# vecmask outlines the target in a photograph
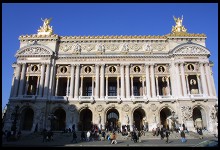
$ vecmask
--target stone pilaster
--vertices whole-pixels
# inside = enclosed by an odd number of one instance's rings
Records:
[[[75,69],[75,65],[73,64],[71,64],[71,73],[70,86],[70,93],[69,97],[72,98],[73,98],[74,88],[74,77]]]
[[[17,95],[23,95],[24,93],[23,94],[24,90],[25,82],[26,68],[26,63],[23,63],[22,65],[22,69],[20,81],[19,88],[19,94]]]

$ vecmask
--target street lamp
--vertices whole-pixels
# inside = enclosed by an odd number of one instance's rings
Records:
[[[11,115],[11,118],[13,121],[11,129],[12,132],[13,130],[13,136],[17,135],[16,134],[16,132],[17,126],[16,128],[17,124],[17,120],[19,115],[18,110],[19,110],[19,106],[17,106],[19,105],[15,106],[15,110],[14,111]]]

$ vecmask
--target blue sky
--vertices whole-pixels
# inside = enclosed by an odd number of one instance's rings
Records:
[[[170,33],[171,33],[172,26],[176,24],[173,19],[173,15],[177,17],[184,16],[183,24],[189,33],[203,33],[207,35],[206,46],[211,52],[210,60],[214,62],[213,72],[217,95],[218,93],[218,3],[182,3],[154,3],[121,3],[117,4],[111,3],[106,4],[102,3],[92,3],[88,4],[76,3],[67,3],[63,4],[59,3],[47,4],[17,3],[3,3],[2,6],[2,82],[2,108],[7,104],[10,93],[13,72],[12,65],[16,60],[15,55],[16,51],[20,48],[18,37],[21,35],[27,35],[36,34],[38,29],[42,24],[41,18],[48,18],[52,17],[51,25],[53,25],[54,33],[63,36],[73,36],[96,35],[164,35]]]

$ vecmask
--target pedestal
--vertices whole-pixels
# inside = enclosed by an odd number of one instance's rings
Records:
[[[188,130],[188,131],[192,131],[195,132],[195,130],[194,126],[193,121],[185,121],[185,125]]]

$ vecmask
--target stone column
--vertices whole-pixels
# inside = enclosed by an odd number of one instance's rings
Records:
[[[74,88],[74,77],[75,69],[75,65],[73,64],[71,64],[71,74],[70,87],[70,96],[69,94],[70,98],[73,98]]]
[[[154,71],[154,67],[153,63],[150,67],[151,73],[151,85],[152,97],[156,97],[155,86],[155,82]]]
[[[94,97],[94,75],[92,78],[92,97]]]
[[[99,64],[96,64],[96,76],[95,89],[95,99],[98,99],[99,97]]]
[[[145,78],[146,77],[142,76],[142,90],[143,88],[142,92],[143,90],[143,95],[141,96],[145,97],[145,85],[144,87]]]
[[[14,91],[14,84],[15,78],[15,74],[13,73],[12,81],[11,86],[10,97],[13,97]]]
[[[210,76],[213,90],[213,96],[216,96],[216,91],[213,77],[213,73],[211,67],[209,67],[210,73],[211,73]]]
[[[158,76],[155,76],[156,80],[156,90],[157,96],[159,96],[159,92],[158,83]]]
[[[21,75],[19,89],[19,95],[23,95],[24,88],[25,82],[26,66],[26,64],[25,62],[22,66],[22,70]]]
[[[108,98],[108,76],[106,76],[106,98]]]
[[[208,95],[207,88],[207,84],[206,83],[204,70],[203,63],[200,62],[199,67],[200,67],[201,77],[202,85],[203,93],[206,97]]]
[[[180,64],[181,72],[181,78],[182,82],[183,96],[186,97],[187,96],[186,83],[185,78],[184,65],[183,63]]]
[[[19,81],[20,81],[21,69],[21,64],[17,64],[16,70],[15,73],[15,77],[14,88],[13,97],[16,97],[18,93]]]
[[[27,74],[26,78],[26,82],[25,91],[25,95],[27,95],[29,83],[29,76]]]
[[[83,76],[81,76],[81,80],[80,91],[80,96],[83,96]]]
[[[105,66],[103,63],[101,66],[101,71],[100,84],[101,88],[100,86],[100,98],[103,99],[104,99],[104,79],[105,81],[104,76],[104,70],[105,72],[104,68]]]
[[[198,86],[199,94],[203,93],[201,91],[201,89],[200,76],[199,78],[200,75],[199,74],[196,75],[197,77]]]
[[[59,79],[59,76],[56,76],[56,87],[55,96],[58,96],[58,87],[59,81],[58,83]]]
[[[192,94],[190,92],[190,89],[188,79],[188,75],[186,73],[185,78],[186,78],[187,90],[188,94]]]
[[[146,68],[146,93],[148,94],[146,94],[149,99],[151,97],[150,90],[150,82],[149,69],[149,65],[147,64],[145,64]]]
[[[40,84],[39,93],[39,97],[40,97],[44,96],[43,95],[42,96],[43,92],[44,87],[43,89],[44,85],[44,81],[45,69],[45,65],[44,62],[41,66],[41,73]]]
[[[211,74],[211,72],[210,72],[208,63],[205,63],[205,64],[206,78],[208,86],[209,96],[213,96],[213,92],[211,82],[212,81],[210,76]]]
[[[133,75],[131,75],[131,97],[134,98],[134,93],[133,80]]]
[[[182,89],[180,81],[179,67],[179,64],[177,63],[175,63],[175,67],[176,79],[177,83],[176,81],[176,84],[178,96],[179,97],[183,96],[182,91]],[[174,84],[175,86],[175,83]]]
[[[75,91],[74,94],[74,99],[78,99],[79,91],[79,70],[80,72],[79,67],[80,67],[78,63],[76,66],[76,70],[75,81],[75,89],[74,87]]]
[[[37,83],[36,91],[35,95],[37,96],[39,94],[39,90],[40,80],[40,76],[38,76]]]
[[[117,76],[117,99],[121,98],[120,97],[119,86],[119,76]]]
[[[125,67],[126,75],[126,98],[129,99],[130,99],[130,79],[129,68],[129,64],[126,64],[126,69]]]
[[[168,92],[169,97],[171,95],[170,90],[171,92],[169,81],[169,76],[167,76],[166,79]]]
[[[66,92],[66,96],[69,96],[69,81],[70,77],[68,75],[67,79],[67,83]]]
[[[121,98],[124,99],[125,98],[125,94],[124,87],[125,86],[124,81],[124,66],[122,63],[120,67],[121,81]]]
[[[49,81],[50,69],[50,65],[48,62],[46,69],[46,74],[45,83],[44,90],[44,94],[43,94],[45,98],[47,97],[48,93],[49,85]]]

